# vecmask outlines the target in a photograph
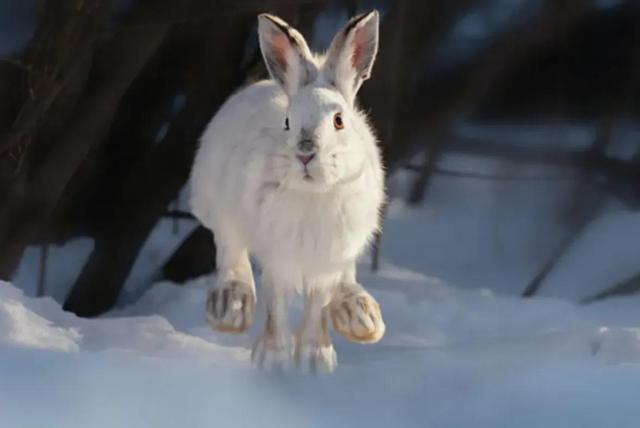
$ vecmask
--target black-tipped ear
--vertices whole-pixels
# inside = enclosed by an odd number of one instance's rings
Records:
[[[291,27],[283,20],[275,16],[261,13],[258,17],[258,28],[260,47],[267,68],[273,80],[277,82],[290,97],[301,87],[315,80],[317,71],[305,39],[298,31]]]
[[[370,77],[372,69],[378,49],[379,15],[377,11],[372,11],[352,18],[347,24],[334,38],[328,51],[323,70],[326,79],[340,90],[348,101],[352,102],[362,83]]]

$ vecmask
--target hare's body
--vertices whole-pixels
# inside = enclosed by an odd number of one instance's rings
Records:
[[[215,232],[218,243],[224,246],[233,245],[250,251],[263,266],[276,264],[291,277],[307,277],[351,270],[357,258],[379,226],[379,209],[383,199],[383,177],[376,145],[371,145],[370,161],[345,183],[325,192],[307,192],[303,190],[286,188],[279,183],[278,168],[282,162],[281,149],[286,139],[286,132],[283,128],[283,118],[286,114],[286,96],[275,83],[267,81],[252,85],[236,94],[223,106],[204,133],[194,167],[192,181],[192,210],[199,220]],[[371,141],[375,138],[361,115],[355,122]],[[295,281],[295,286],[304,286],[304,281]]]
[[[254,255],[263,269],[262,283],[265,288],[266,326],[255,347],[252,357],[258,364],[286,363],[293,357],[303,367],[332,370],[337,362],[327,330],[329,318],[337,330],[351,340],[362,342],[376,342],[385,331],[379,307],[373,298],[355,280],[355,262],[379,227],[379,213],[384,197],[383,173],[376,141],[363,113],[354,106],[355,93],[369,73],[377,47],[378,14],[373,12],[354,19],[335,39],[326,57],[312,57],[301,35],[276,17],[261,14],[259,22],[261,48],[273,80],[256,83],[233,95],[218,112],[206,129],[193,167],[191,205],[195,216],[214,233],[217,247],[218,281],[209,294],[207,316],[212,327],[221,331],[244,332],[254,319],[256,295],[249,255]],[[293,290],[303,291],[307,299],[302,323],[293,340],[288,327],[288,297]]]

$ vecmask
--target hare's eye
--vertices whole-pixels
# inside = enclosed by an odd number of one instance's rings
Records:
[[[290,130],[289,124],[289,120],[288,117],[286,118],[285,119],[284,129],[288,131],[289,130]]]
[[[339,112],[335,114],[333,120],[334,126],[336,130],[340,130],[344,128],[344,122],[342,118],[342,116],[340,112]]]

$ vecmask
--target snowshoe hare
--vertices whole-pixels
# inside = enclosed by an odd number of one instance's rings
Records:
[[[303,36],[278,17],[262,13],[258,18],[260,48],[272,80],[255,83],[232,96],[214,117],[203,134],[192,172],[192,208],[194,215],[216,235],[218,273],[215,286],[208,292],[207,319],[213,329],[241,334],[251,325],[255,316],[256,294],[249,253],[261,264],[266,318],[264,329],[253,348],[252,361],[260,367],[286,367],[294,363],[304,370],[332,371],[336,365],[336,356],[328,332],[328,323],[349,340],[362,343],[374,343],[383,336],[385,328],[378,303],[356,280],[356,261],[380,226],[380,209],[384,199],[383,171],[375,137],[364,113],[355,106],[355,97],[363,81],[369,78],[378,47],[378,12],[373,11],[354,18],[336,35],[326,55],[315,55],[311,53]],[[293,334],[288,325],[289,298],[296,291],[305,294],[305,307],[300,326]]]

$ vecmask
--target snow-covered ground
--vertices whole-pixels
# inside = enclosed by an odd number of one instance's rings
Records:
[[[251,426],[300,427],[340,426],[491,427],[636,427],[640,412],[636,397],[640,382],[640,327],[639,299],[614,300],[584,308],[561,300],[500,297],[486,290],[458,290],[424,275],[387,264],[378,275],[366,274],[361,277],[381,303],[386,316],[387,334],[379,345],[358,346],[336,339],[340,365],[335,375],[319,377],[259,372],[248,365],[251,334],[234,338],[212,332],[204,323],[203,306],[208,279],[200,279],[181,287],[168,283],[157,283],[137,304],[100,319],[85,320],[63,312],[54,300],[28,298],[10,284],[0,283],[0,412],[4,427],[232,427]]]
[[[134,285],[132,290],[143,294],[134,304],[125,304],[100,319],[81,319],[63,311],[53,298],[36,299],[8,283],[0,283],[0,427],[245,427],[249,426],[300,427],[368,426],[383,427],[637,427],[640,414],[637,398],[640,382],[640,297],[613,299],[583,307],[570,300],[578,295],[576,279],[592,279],[586,291],[611,278],[595,262],[594,254],[603,252],[592,243],[622,242],[626,257],[604,256],[602,263],[632,270],[635,239],[617,240],[637,228],[636,214],[611,212],[592,226],[546,286],[567,298],[546,297],[524,300],[516,296],[519,286],[509,294],[508,282],[526,279],[527,264],[499,267],[491,249],[496,240],[483,227],[483,203],[472,189],[453,191],[478,211],[460,210],[454,199],[448,199],[449,217],[438,216],[444,203],[437,182],[428,208],[409,209],[399,204],[391,204],[383,249],[384,259],[380,272],[370,273],[365,258],[359,278],[382,304],[388,332],[379,345],[359,346],[334,337],[340,366],[332,376],[316,376],[262,372],[249,367],[249,349],[259,326],[255,325],[247,335],[230,336],[210,331],[204,319],[204,301],[210,278],[200,278],[182,286],[161,281],[145,291]],[[144,252],[159,257],[172,249],[159,235],[171,233],[165,223],[155,233]],[[505,254],[516,259],[537,253],[529,248],[518,254],[514,233],[502,237]],[[145,254],[134,278],[148,277],[152,256]],[[513,210],[500,213],[486,209],[506,222]],[[462,246],[454,238],[476,231]],[[87,251],[88,243],[76,243],[75,251]],[[65,250],[59,248],[59,260],[64,261]]]

